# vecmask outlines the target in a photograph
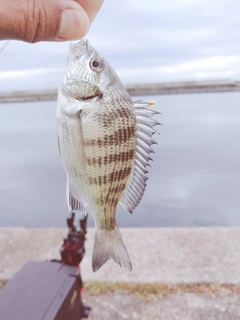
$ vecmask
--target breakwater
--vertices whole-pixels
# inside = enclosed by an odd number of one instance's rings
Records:
[[[222,80],[218,80],[214,81],[196,81],[156,83],[125,84],[127,90],[131,96],[146,95],[181,94],[197,93],[218,92],[229,92],[240,91],[240,81]],[[4,92],[0,92],[0,103],[26,102],[31,101],[47,101],[56,100],[57,94],[57,88],[51,88],[53,89],[36,90],[14,91]]]

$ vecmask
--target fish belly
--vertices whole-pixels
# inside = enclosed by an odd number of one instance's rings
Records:
[[[60,147],[60,151],[62,160],[65,170],[67,176],[68,184],[74,196],[78,198],[85,207],[88,202],[88,194],[85,177],[85,160],[83,144],[82,136],[81,131],[81,122],[79,121],[79,117],[73,116],[69,116],[65,115],[65,121],[61,121],[62,123],[58,126],[58,130]]]

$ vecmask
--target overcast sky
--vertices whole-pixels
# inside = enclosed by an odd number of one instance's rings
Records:
[[[221,79],[230,79],[240,81],[240,0],[123,0],[119,1],[105,0],[102,8],[93,24],[87,37],[93,46],[107,58],[118,73],[124,83],[155,82],[190,80]],[[58,87],[60,80],[65,68],[68,52],[68,43],[46,43],[29,44],[17,41],[10,41],[0,55],[0,75],[1,91],[12,90],[40,89]],[[0,51],[4,46],[7,41],[0,41]]]

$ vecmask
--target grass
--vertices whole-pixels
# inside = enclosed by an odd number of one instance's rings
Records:
[[[7,280],[0,280],[0,290],[7,282]]]
[[[106,293],[106,294],[120,292],[134,294],[145,297],[152,295],[159,295],[166,296],[170,294],[171,293],[175,293],[175,288],[172,286],[167,285],[163,284],[141,283],[134,283],[114,282],[85,282],[84,287],[87,292],[92,295],[98,295]]]
[[[136,296],[148,299],[155,296],[158,297],[169,297],[170,295],[179,294],[191,293],[205,295],[225,295],[236,294],[240,295],[240,285],[230,284],[203,283],[201,284],[178,284],[170,285],[172,284],[154,283],[139,283],[117,282],[90,282],[84,282],[84,290],[88,293],[93,296],[97,296],[103,294],[113,294],[115,293],[132,294]],[[0,289],[8,282],[5,280],[0,280]]]
[[[91,295],[95,296],[103,294],[120,293],[133,294],[141,297],[148,298],[152,296],[167,297],[174,294],[181,293],[191,293],[209,295],[218,295],[223,294],[228,295],[233,293],[240,294],[240,285],[228,284],[216,284],[212,283],[210,284],[206,283],[198,284],[180,284],[176,285],[157,283],[135,283],[113,282],[85,282],[84,285],[85,291]]]

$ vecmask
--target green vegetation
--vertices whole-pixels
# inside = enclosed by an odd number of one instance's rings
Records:
[[[6,280],[0,280],[0,289],[8,282]]]
[[[142,297],[148,298],[152,296],[164,297],[168,297],[170,295],[180,293],[190,293],[210,295],[216,295],[223,294],[227,295],[233,293],[240,294],[240,285],[218,284],[210,284],[206,283],[200,284],[182,284],[174,285],[158,283],[135,283],[113,282],[85,282],[84,285],[85,290],[91,295],[97,296],[96,295],[113,293],[120,292],[128,294],[133,294]]]
[[[84,285],[85,290],[91,294],[92,295],[97,295],[105,293],[109,293],[120,292],[135,294],[141,296],[146,297],[150,295],[159,295],[166,296],[170,294],[171,293],[176,293],[176,290],[174,286],[170,286],[165,284],[143,283],[132,283],[112,282],[85,282]]]
[[[170,295],[177,294],[192,293],[206,295],[223,295],[236,294],[240,295],[240,285],[228,284],[203,283],[201,284],[178,284],[170,285],[172,284],[154,283],[139,283],[117,282],[84,282],[84,288],[86,292],[93,296],[97,296],[103,294],[119,293],[128,294],[133,294],[139,297],[148,299],[154,297],[169,297]],[[8,282],[5,280],[0,280],[0,289]]]

